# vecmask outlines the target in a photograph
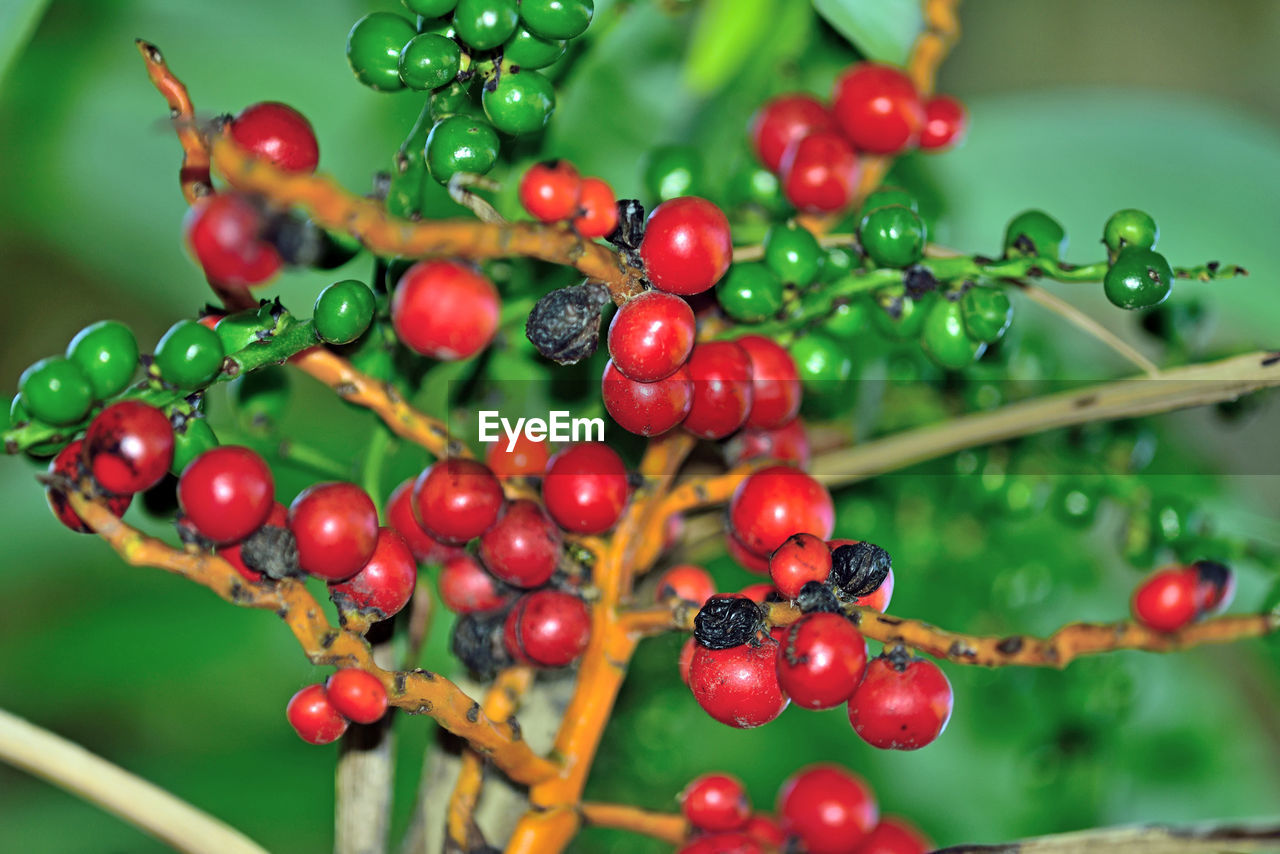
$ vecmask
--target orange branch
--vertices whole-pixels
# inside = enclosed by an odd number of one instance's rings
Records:
[[[180,172],[180,184],[185,199],[191,204],[212,192],[209,155],[206,143],[196,124],[194,109],[186,87],[169,69],[160,50],[155,46],[138,38],[135,43],[144,61],[150,80],[165,99],[170,109],[170,116],[184,155],[183,163]]]
[[[673,845],[680,845],[686,840],[689,829],[684,817],[678,814],[653,812],[620,804],[585,802],[578,808],[585,824],[628,831],[658,839]]]

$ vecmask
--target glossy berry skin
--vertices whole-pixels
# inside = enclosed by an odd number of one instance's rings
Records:
[[[459,0],[453,14],[453,24],[459,38],[467,45],[478,50],[489,50],[500,45],[515,32],[520,19],[517,0]]]
[[[736,342],[747,354],[751,364],[752,402],[745,425],[752,428],[772,429],[792,421],[799,412],[802,394],[798,371],[794,360],[786,350],[770,338],[754,335],[738,338]]]
[[[450,544],[462,544],[486,532],[497,520],[505,501],[500,482],[482,462],[453,458],[440,460],[425,469],[416,480],[413,493],[413,505],[416,517],[426,531],[435,538]]]
[[[565,40],[553,39],[545,39],[531,32],[527,27],[521,26],[503,45],[503,59],[525,69],[538,69],[546,67],[554,63],[564,55],[567,47]]]
[[[863,62],[855,65],[837,79],[832,96],[832,114],[841,132],[858,151],[875,154],[896,154],[917,145],[926,121],[925,111],[910,78],[900,69],[877,63]]]
[[[570,219],[577,213],[581,191],[582,179],[575,167],[567,161],[558,160],[534,164],[522,176],[518,189],[519,200],[526,211],[537,220],[547,223]]]
[[[366,492],[355,484],[343,482],[330,482],[313,485],[298,495],[290,506],[288,524],[297,541],[299,564],[304,571],[327,581],[340,582],[352,578],[373,556],[380,538],[376,508]]]
[[[417,567],[414,555],[404,538],[392,528],[382,527],[379,531],[373,554],[358,572],[345,581],[330,584],[330,596],[344,608],[364,612],[371,612],[379,620],[388,619],[401,611],[407,604],[414,591],[417,580]]]
[[[1149,628],[1159,632],[1175,632],[1187,626],[1199,616],[1198,577],[1194,569],[1183,567],[1171,567],[1156,571],[1145,579],[1134,592],[1131,603],[1131,608],[1134,618]]]
[[[1066,230],[1059,221],[1043,211],[1036,209],[1030,209],[1015,216],[1007,225],[1004,240],[1004,250],[1007,257],[1037,256],[1060,259],[1068,243]]]
[[[831,550],[823,538],[807,533],[798,533],[787,538],[769,557],[769,574],[775,588],[788,599],[796,599],[804,585],[812,581],[825,584],[830,574],[832,565]]]
[[[760,263],[735,263],[730,268],[729,272],[716,286],[717,298],[726,315],[736,320],[748,323],[760,322],[776,315],[783,305],[784,285],[770,269]]]
[[[318,336],[328,344],[346,344],[355,341],[368,329],[373,320],[376,307],[376,299],[370,288],[362,282],[355,280],[343,280],[330,285],[323,289],[317,297],[313,311],[313,318]]]
[[[1013,318],[1013,305],[1004,289],[978,286],[967,289],[962,296],[960,301],[964,326],[968,334],[973,340],[985,343],[993,343],[1001,338],[1007,330]]]
[[[824,253],[816,238],[809,230],[795,223],[772,225],[766,233],[763,244],[764,262],[781,280],[803,288],[815,280],[822,265]]]
[[[696,147],[685,145],[662,145],[649,150],[645,158],[643,182],[649,197],[661,201],[686,195],[699,195],[702,191],[704,172],[701,153]]]
[[[699,776],[689,783],[679,797],[681,812],[692,827],[708,832],[722,832],[742,830],[751,816],[751,806],[744,787],[740,780],[727,774],[712,773]]]
[[[807,467],[810,457],[810,447],[801,419],[797,418],[780,427],[769,430],[748,427],[732,437],[725,445],[726,459],[732,466],[747,460],[766,458],[785,463],[790,463],[799,468]]]
[[[47,471],[51,475],[59,475],[77,483],[84,473],[83,462],[84,440],[75,440],[64,447],[51,461]],[[74,511],[65,493],[51,488],[46,488],[46,496],[51,510],[56,518],[70,530],[80,533],[90,533],[94,532]],[[123,516],[132,502],[132,493],[107,497],[106,503],[109,510],[117,517]]]
[[[682,564],[667,569],[658,577],[655,589],[655,601],[660,603],[673,597],[693,604],[700,607],[716,592],[715,582],[705,568],[688,564]]]
[[[200,199],[190,208],[184,220],[184,232],[187,244],[209,280],[222,286],[243,288],[264,283],[279,271],[282,261],[276,248],[260,238],[266,223],[255,205],[239,194],[223,192]]]
[[[507,134],[516,135],[532,133],[545,127],[555,108],[555,91],[550,81],[541,73],[531,70],[510,71],[503,72],[494,85],[483,86],[481,100],[483,109],[495,128]]]
[[[862,778],[834,764],[817,764],[801,770],[786,781],[779,790],[778,813],[784,830],[798,838],[808,854],[853,854],[878,821],[879,809],[872,791]]]
[[[414,512],[412,504],[413,487],[416,478],[409,478],[400,484],[392,493],[387,502],[386,509],[387,522],[403,538],[418,562],[425,563],[440,563],[460,551],[457,547],[440,541],[423,529]]]
[[[490,444],[486,452],[486,463],[498,478],[525,476],[541,476],[545,471],[549,457],[547,443],[531,439],[522,431],[512,445],[506,437]]]
[[[830,493],[817,481],[803,472],[788,466],[772,466],[749,475],[735,490],[730,503],[729,514],[731,531],[746,549],[760,557],[767,557],[794,533],[808,532],[828,540],[834,527],[834,510]]]
[[[696,196],[686,196],[660,203],[649,215],[639,251],[649,280],[659,290],[682,295],[698,294],[709,289],[728,271],[732,256],[732,245],[728,220],[720,209],[710,201]]]
[[[403,46],[398,59],[398,73],[404,84],[410,88],[421,91],[436,89],[448,84],[456,78],[460,67],[461,52],[456,42],[438,33],[424,32],[415,36]]]
[[[78,366],[88,379],[95,399],[102,400],[117,394],[128,386],[138,368],[139,348],[133,332],[125,325],[116,321],[104,320],[92,324],[80,330],[68,345],[66,352],[67,359]]]
[[[247,448],[228,445],[206,451],[185,468],[179,479],[177,493],[182,511],[202,536],[217,543],[229,543],[244,539],[265,523],[274,506],[274,483],[269,466],[257,453]]]
[[[499,139],[493,128],[487,121],[473,116],[458,114],[443,118],[434,125],[429,133],[425,149],[429,172],[440,184],[447,184],[454,174],[461,172],[476,174],[484,174],[492,168],[497,159],[499,151]]]
[[[752,816],[745,827],[743,832],[758,843],[768,847],[764,850],[771,850],[782,851],[786,842],[786,836],[777,820],[770,816],[756,814]]]
[[[460,552],[444,561],[439,578],[439,590],[442,603],[451,611],[458,614],[464,614],[495,610],[507,603],[508,595],[499,585],[495,578],[468,553]]]
[[[745,424],[753,404],[752,363],[747,351],[736,342],[710,341],[695,346],[686,368],[692,384],[692,403],[684,422],[685,429],[696,436],[707,439],[721,439],[733,433]]]
[[[920,832],[913,824],[902,818],[888,816],[882,818],[857,849],[855,854],[926,854],[934,849],[933,843]]]
[[[919,215],[902,205],[891,205],[873,210],[864,215],[859,226],[859,237],[866,252],[873,262],[881,267],[904,268],[918,262],[923,255],[926,237],[925,226]]]
[[[962,103],[957,99],[944,95],[932,97],[924,103],[924,124],[920,134],[919,145],[921,149],[935,151],[956,147],[963,139],[968,125],[967,113]]]
[[[687,361],[693,349],[696,333],[695,317],[689,303],[679,297],[658,291],[646,291],[625,302],[615,314],[609,326],[607,341],[612,360],[617,369],[630,379],[640,382],[655,382],[671,375]]]
[[[282,171],[300,173],[315,172],[319,158],[318,142],[310,123],[304,115],[288,105],[278,102],[261,102],[245,108],[229,123],[229,132],[238,145]]]
[[[1120,250],[1104,276],[1104,290],[1107,298],[1118,307],[1130,310],[1153,307],[1162,303],[1170,294],[1173,286],[1174,274],[1168,262],[1163,255],[1150,249],[1138,247],[1130,247]]]
[[[520,499],[508,505],[504,514],[480,538],[479,555],[485,566],[500,580],[517,587],[528,588],[538,587],[550,580],[558,565],[562,544],[562,533],[535,501]]]
[[[398,338],[409,348],[420,355],[450,361],[468,358],[488,346],[497,330],[500,311],[500,300],[496,289],[489,279],[472,268],[450,261],[422,261],[409,268],[399,280],[391,304],[392,323]]]
[[[594,13],[594,0],[522,0],[520,8],[521,20],[534,32],[543,38],[554,39],[572,39],[578,37],[588,28]]]
[[[616,196],[608,183],[597,177],[587,177],[582,180],[579,199],[579,214],[572,219],[572,226],[579,235],[586,238],[595,238],[606,237],[617,228],[618,217]]]
[[[764,854],[767,849],[750,834],[743,832],[729,832],[727,833],[712,833],[696,837],[678,849],[677,854]]]
[[[384,12],[373,12],[359,19],[349,32],[346,44],[346,54],[349,65],[359,81],[370,88],[381,91],[395,91],[405,87],[399,71],[400,54],[405,45],[416,36],[417,32],[411,23],[401,15]]]
[[[323,685],[315,684],[306,687],[297,692],[290,700],[286,709],[287,719],[300,738],[309,743],[319,745],[331,743],[341,737],[347,729],[348,722],[337,710],[329,700]]]
[[[858,181],[860,166],[856,153],[844,138],[834,131],[816,131],[795,142],[788,148],[781,165],[782,189],[787,200],[798,209],[815,212],[833,212],[847,207],[852,200]]]
[[[345,668],[337,671],[326,681],[325,692],[330,703],[340,714],[357,723],[371,724],[381,719],[388,709],[388,697],[384,685],[372,673],[356,668]]]
[[[86,463],[98,484],[108,492],[117,495],[127,495],[147,490],[160,481],[170,469],[175,447],[174,432],[168,417],[160,410],[138,401],[124,400],[107,407],[94,417],[85,434],[84,449]]]
[[[605,532],[617,522],[627,502],[629,491],[626,468],[617,453],[607,446],[599,443],[580,443],[555,455],[548,465],[542,486],[542,496],[547,510],[556,523],[566,530],[575,533],[593,534]]]
[[[586,603],[574,594],[547,589],[525,594],[518,599],[504,622],[504,643],[515,658],[543,667],[560,667],[569,665],[580,656],[587,646],[591,630],[591,618]]]
[[[615,422],[629,432],[648,437],[663,434],[680,424],[689,412],[693,401],[693,386],[687,370],[683,366],[670,376],[656,382],[648,383],[637,382],[625,377],[610,360],[606,365],[601,379],[602,397],[605,408]]]
[[[215,331],[195,321],[181,320],[174,324],[161,338],[155,347],[154,364],[163,381],[182,389],[196,389],[208,384],[221,372],[225,354],[222,342]]]
[[[778,683],[776,663],[779,650],[778,644],[772,638],[720,650],[713,650],[698,644],[695,648],[690,668],[690,687],[698,703],[713,719],[736,728],[754,728],[774,720],[790,702]]]
[[[915,750],[932,743],[945,729],[952,712],[953,694],[949,681],[935,663],[922,659],[909,659],[905,664],[897,663],[889,656],[881,655],[868,664],[864,678],[849,700],[848,711],[850,721],[856,733],[869,744],[880,749]]]
[[[80,420],[89,412],[93,401],[93,391],[88,376],[76,363],[62,357],[51,357],[37,361],[24,370],[19,379],[19,400],[30,416],[50,424],[70,424]]]
[[[958,370],[974,362],[986,350],[986,343],[971,337],[964,321],[961,303],[948,298],[936,299],[926,315],[921,334],[921,344],[926,354],[941,367],[951,370]]]
[[[790,145],[813,132],[833,129],[834,123],[831,114],[823,104],[813,97],[798,94],[778,96],[766,102],[751,119],[749,134],[753,149],[760,160],[770,171],[776,172],[780,170],[784,154]]]
[[[1123,209],[1112,215],[1104,225],[1103,241],[1113,257],[1126,248],[1153,249],[1159,239],[1159,228],[1151,215],[1138,209]]]
[[[854,624],[840,613],[811,613],[789,626],[778,660],[779,683],[797,705],[811,709],[829,709],[847,701],[857,688],[866,668],[867,658],[865,640]]]

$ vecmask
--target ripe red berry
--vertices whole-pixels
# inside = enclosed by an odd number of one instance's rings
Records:
[[[263,283],[279,271],[282,261],[276,248],[262,239],[266,221],[255,204],[237,193],[225,192],[206,197],[196,202],[189,210],[184,220],[184,231],[188,245],[210,281],[226,287],[246,287]]]
[[[518,598],[504,624],[504,642],[508,650],[516,659],[547,667],[565,667],[578,658],[586,648],[591,633],[591,617],[585,602],[574,594],[547,589],[525,594]]]
[[[318,745],[331,743],[343,735],[349,723],[336,709],[329,700],[323,685],[316,684],[307,686],[296,693],[290,700],[286,709],[287,719],[301,739],[309,743]]]
[[[437,461],[423,471],[416,480],[413,492],[413,506],[416,517],[428,534],[446,543],[461,544],[480,536],[493,525],[502,509],[505,500],[500,482],[484,464],[473,460],[450,458]]]
[[[684,365],[671,375],[655,382],[638,382],[628,378],[610,360],[605,366],[601,381],[602,399],[606,410],[616,423],[629,432],[648,437],[663,434],[680,424],[690,411],[693,400],[693,385]]]
[[[257,453],[248,448],[227,445],[214,448],[202,453],[185,468],[179,479],[177,491],[181,510],[201,535],[216,543],[229,543],[244,539],[265,523],[274,504],[274,481],[269,467]]]
[[[420,262],[409,268],[398,281],[391,304],[391,316],[394,329],[401,342],[419,355],[449,361],[468,358],[488,346],[497,331],[500,311],[500,300],[497,290],[488,278],[470,267],[452,261],[431,260]]]
[[[385,527],[379,529],[374,553],[360,570],[346,581],[330,584],[330,597],[344,609],[372,612],[377,620],[385,620],[400,612],[409,602],[417,582],[417,567],[413,553],[403,537],[391,528]]]
[[[779,791],[778,813],[785,831],[799,838],[807,854],[852,854],[877,823],[879,811],[872,791],[862,778],[838,766],[830,764],[819,764],[801,770],[786,781]]]
[[[787,350],[769,338],[757,335],[747,335],[735,341],[747,354],[750,360],[753,392],[753,401],[745,425],[753,428],[772,429],[780,427],[795,419],[801,404],[801,387],[796,363]]]
[[[783,192],[789,202],[803,211],[830,212],[845,208],[851,203],[858,183],[860,165],[855,151],[844,138],[834,131],[816,131],[792,143],[784,156],[781,169]]]
[[[832,96],[832,112],[839,129],[858,151],[876,154],[896,154],[917,145],[925,123],[925,113],[914,85],[906,74],[898,68],[877,63],[862,62],[853,66],[837,79]]]
[[[489,445],[486,454],[485,462],[498,478],[525,476],[540,476],[545,472],[549,455],[546,443],[529,438],[526,433],[520,432],[512,444],[505,438]]]
[[[686,196],[669,200],[658,205],[649,215],[639,251],[648,277],[655,288],[671,293],[687,295],[700,293],[709,289],[728,271],[732,257],[732,245],[728,220],[720,209],[710,201],[696,196]]]
[[[601,533],[612,527],[621,515],[628,498],[627,471],[621,459],[609,446],[598,443],[580,443],[560,452],[551,459],[542,486],[542,495],[547,510],[556,523],[567,531],[589,534]]]
[[[867,666],[865,676],[849,700],[848,711],[850,721],[856,733],[869,744],[882,749],[914,750],[932,743],[945,729],[952,712],[953,698],[951,686],[945,675],[933,662],[918,658],[908,658],[900,647],[872,660]]]
[[[721,773],[710,773],[699,776],[689,783],[679,797],[682,813],[693,827],[703,831],[716,832],[736,831],[744,828],[751,815],[751,806],[743,784],[737,778]]]
[[[386,516],[389,525],[404,538],[419,563],[440,563],[461,550],[456,546],[440,542],[424,530],[414,514],[412,503],[412,496],[415,477],[404,480],[391,494],[386,504]]]
[[[746,422],[753,400],[751,360],[746,350],[733,341],[710,341],[695,346],[686,368],[693,385],[692,403],[684,423],[684,428],[698,437],[710,439],[721,439],[736,431]]]
[[[610,324],[607,341],[610,355],[617,369],[630,379],[640,382],[655,382],[669,376],[687,361],[693,349],[696,333],[694,313],[688,302],[678,296],[650,290],[630,299],[617,310]]]
[[[480,539],[479,555],[484,564],[493,575],[502,581],[521,588],[536,588],[548,582],[558,566],[562,545],[562,533],[537,502],[523,499],[512,502],[501,517]]]
[[[578,206],[579,214],[572,221],[572,227],[583,237],[589,239],[608,236],[617,228],[618,215],[616,198],[610,185],[601,179],[593,176],[582,179]]]
[[[655,600],[660,603],[673,597],[690,602],[700,607],[716,592],[714,579],[703,567],[687,564],[682,564],[667,569],[658,577],[655,590]]]
[[[51,461],[48,470],[49,475],[58,475],[77,483],[84,476],[83,461],[84,440],[75,440],[63,448]],[[74,512],[65,493],[49,487],[46,491],[47,499],[54,516],[68,528],[78,533],[92,533],[92,529]],[[120,517],[125,513],[132,501],[132,494],[107,497],[106,503],[113,515]]]
[[[1191,568],[1196,574],[1197,584],[1197,609],[1201,616],[1219,613],[1229,607],[1235,592],[1235,575],[1229,567],[1215,561],[1202,560],[1194,562]]]
[[[788,466],[773,466],[747,476],[738,486],[731,499],[729,513],[731,533],[750,551],[761,557],[767,557],[793,533],[810,532],[824,539],[830,538],[834,525],[834,509],[830,493],[816,480],[803,472]]]
[[[751,728],[760,726],[777,718],[790,702],[780,686],[777,677],[778,644],[771,639],[718,650],[696,645],[691,663],[689,684],[697,702],[713,719],[737,728]]]
[[[737,595],[750,600],[759,604],[764,604],[772,596],[776,599],[777,590],[769,582],[759,582],[747,586],[738,591]],[[785,633],[786,627],[776,627],[770,632],[774,633],[775,640],[779,640]]]
[[[788,538],[770,555],[768,569],[775,588],[788,599],[794,599],[806,583],[813,581],[821,583],[826,581],[831,572],[832,562],[831,551],[824,539],[808,533],[797,533]]]
[[[832,129],[834,125],[831,115],[827,108],[816,99],[807,95],[794,94],[778,96],[766,102],[753,116],[749,128],[749,133],[753,149],[763,165],[771,171],[778,172],[784,155],[790,144],[815,131]]]
[[[1171,567],[1156,571],[1145,579],[1134,592],[1131,607],[1134,618],[1151,629],[1161,632],[1175,632],[1190,624],[1199,616],[1197,592],[1198,578],[1195,570],[1184,567]]]
[[[160,410],[138,401],[124,400],[106,407],[91,421],[84,438],[85,461],[96,482],[107,492],[117,495],[128,495],[149,489],[164,477],[173,461],[174,433],[168,417]]]
[[[688,842],[678,849],[677,854],[763,854],[767,849],[756,839],[748,833],[740,832],[704,834]]]
[[[337,671],[326,681],[325,692],[330,704],[343,716],[358,723],[371,724],[381,719],[388,709],[388,698],[386,689],[380,680],[372,674],[358,668],[345,668]]]
[[[518,189],[519,200],[526,211],[537,220],[546,223],[568,220],[578,212],[582,180],[576,168],[568,161],[557,160],[534,164],[522,176]]]
[[[768,575],[768,557],[756,554],[745,547],[737,537],[730,532],[726,532],[726,548],[729,556],[745,569],[751,572],[763,575]],[[772,591],[772,584],[763,585]]]
[[[445,560],[439,578],[439,591],[441,600],[447,609],[458,614],[464,614],[494,610],[503,606],[507,601],[508,595],[493,576],[468,553],[461,552]]]
[[[887,816],[881,818],[879,822],[856,850],[856,854],[924,854],[934,849],[934,844],[911,823],[900,817]]]
[[[967,114],[961,102],[949,96],[935,96],[924,103],[925,123],[920,136],[919,145],[923,150],[937,150],[953,147],[961,142],[967,129]]]
[[[230,122],[229,129],[232,137],[238,145],[255,155],[268,161],[278,169],[289,172],[310,173],[315,171],[319,158],[318,143],[310,122],[294,108],[279,102],[262,102],[247,107]]]
[[[748,427],[731,437],[725,446],[726,459],[731,466],[754,459],[769,459],[792,464],[799,468],[807,467],[810,457],[809,443],[801,419],[796,418],[775,429],[760,429]]]
[[[242,541],[233,544],[221,546],[216,549],[217,555],[231,564],[241,576],[247,580],[254,582],[262,580],[263,573],[249,567],[244,563],[242,555]],[[287,527],[287,508],[278,501],[272,501],[272,507],[262,527],[269,525],[282,528]]]
[[[376,508],[365,491],[351,482],[318,483],[306,489],[295,498],[290,507],[288,524],[297,541],[299,565],[304,571],[328,581],[344,581],[357,573],[373,557],[379,538],[379,528]]]
[[[786,841],[786,835],[778,821],[770,816],[760,815],[752,815],[743,832],[762,845],[766,846],[766,850],[783,851]]]
[[[866,643],[858,629],[844,615],[832,613],[813,613],[805,616],[788,628],[778,661],[779,682],[783,689],[801,707],[813,709],[829,709],[846,702],[857,688],[866,668]]]

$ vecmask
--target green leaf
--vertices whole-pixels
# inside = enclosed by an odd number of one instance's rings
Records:
[[[16,2],[0,4],[0,79],[2,79],[17,55],[27,43],[41,18],[48,4],[48,0],[18,0]]]
[[[684,71],[687,84],[695,93],[706,94],[720,89],[740,70],[770,36],[777,11],[778,0],[707,0],[694,27]]]
[[[902,65],[906,63],[912,45],[923,26],[920,0],[813,0],[813,6],[820,15],[864,54],[867,58]]]

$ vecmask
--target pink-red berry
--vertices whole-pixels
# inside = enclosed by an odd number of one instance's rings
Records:
[[[728,219],[714,203],[696,196],[683,196],[660,203],[649,215],[639,251],[648,277],[655,288],[666,292],[685,295],[698,294],[711,288],[727,271],[732,259],[732,244]]]
[[[391,318],[396,335],[408,348],[421,355],[448,361],[468,358],[488,346],[497,331],[500,311],[499,295],[492,282],[475,269],[453,261],[430,260],[419,262],[405,272],[397,284],[391,304]]]
[[[550,461],[541,487],[544,504],[551,517],[565,530],[577,533],[593,534],[605,532],[616,523],[626,505],[629,490],[626,468],[617,453],[607,446],[599,443],[580,443],[557,454]]]
[[[325,693],[330,703],[340,714],[357,723],[370,724],[380,720],[388,709],[388,697],[386,689],[380,680],[369,672],[356,668],[345,668],[337,671],[329,678],[325,686]]]
[[[258,453],[247,448],[227,445],[214,448],[202,453],[186,467],[179,479],[177,491],[181,510],[200,534],[216,543],[230,543],[244,539],[265,523],[274,505],[274,483],[270,469]]]
[[[288,525],[297,542],[299,566],[306,572],[327,581],[341,582],[355,575],[372,557],[378,544],[379,532],[378,518],[375,506],[365,491],[351,482],[330,482],[313,485],[298,495],[290,505]]]

